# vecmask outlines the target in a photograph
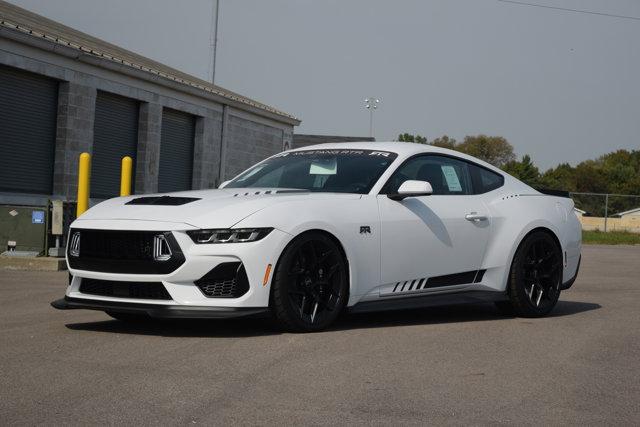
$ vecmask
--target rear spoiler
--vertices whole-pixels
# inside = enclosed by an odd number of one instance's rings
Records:
[[[567,198],[571,198],[569,191],[551,189],[541,188],[535,188],[537,191],[546,195]]]

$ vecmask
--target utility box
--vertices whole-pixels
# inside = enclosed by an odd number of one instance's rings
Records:
[[[2,205],[0,209],[0,253],[7,251],[12,252],[16,251],[19,252],[25,251],[40,254],[44,253],[46,245],[47,223],[48,210],[46,206],[12,206]]]
[[[51,203],[51,220],[50,233],[53,238],[54,246],[48,248],[48,255],[51,257],[64,257],[65,252],[65,248],[63,244],[64,224],[64,210],[63,201],[59,200],[53,200]],[[51,246],[51,242],[49,242],[49,246]]]

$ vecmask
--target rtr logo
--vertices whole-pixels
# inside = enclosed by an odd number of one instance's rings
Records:
[[[370,226],[360,226],[360,234],[371,234],[371,230]]]

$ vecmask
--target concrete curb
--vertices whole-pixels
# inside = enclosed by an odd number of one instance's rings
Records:
[[[0,256],[0,270],[13,270],[36,271],[63,271],[67,269],[65,258],[41,257],[14,257]]]

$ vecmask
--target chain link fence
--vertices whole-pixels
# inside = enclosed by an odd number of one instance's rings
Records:
[[[640,233],[640,195],[571,192],[570,194],[575,203],[576,213],[582,224],[583,230],[616,231],[622,231]]]

